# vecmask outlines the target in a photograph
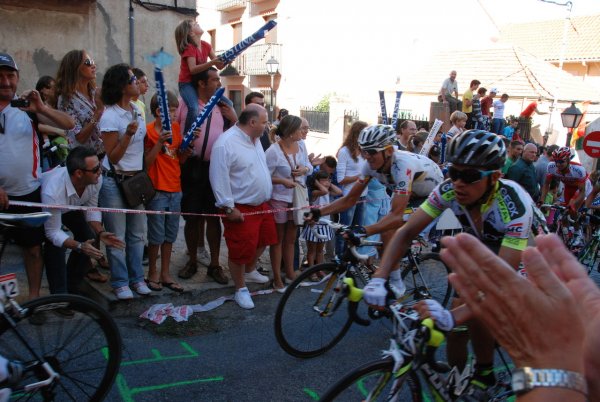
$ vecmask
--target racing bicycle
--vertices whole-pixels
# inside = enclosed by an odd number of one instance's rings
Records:
[[[288,287],[279,302],[275,315],[274,323],[276,339],[284,351],[293,356],[304,358],[319,356],[335,346],[345,335],[354,322],[364,326],[369,325],[370,320],[357,320],[348,309],[358,307],[347,303],[347,295],[343,290],[343,280],[350,277],[358,287],[362,288],[366,285],[377,268],[368,262],[368,256],[360,254],[352,239],[357,240],[350,227],[321,218],[318,223],[328,225],[339,235],[344,236],[348,247],[340,259],[316,265],[303,271]],[[426,298],[434,298],[444,306],[448,304],[452,291],[448,278],[449,269],[441,260],[438,253],[423,253],[425,243],[421,240],[415,240],[402,261],[401,274],[407,290],[401,300],[406,303],[413,303]],[[381,246],[382,243],[359,238],[361,246]],[[370,310],[370,318],[380,318],[376,312]],[[318,282],[310,281],[316,274],[321,278]],[[360,308],[367,308],[364,303]]]
[[[0,275],[0,355],[19,364],[23,373],[9,384],[0,384],[0,388],[10,387],[12,391],[11,400],[78,401],[102,401],[110,390],[119,369],[122,353],[122,341],[117,325],[108,313],[93,301],[76,295],[54,295],[38,298],[19,305],[15,299],[19,294],[16,274],[11,273]],[[8,240],[8,229],[14,226],[25,227],[40,226],[51,214],[44,212],[27,214],[0,214],[0,231],[4,237],[0,251],[1,258]]]
[[[394,325],[389,348],[383,352],[383,357],[363,365],[350,372],[328,389],[321,398],[321,402],[340,401],[346,402],[361,401],[416,401],[433,400],[442,402],[455,400],[464,393],[473,373],[474,361],[461,372],[457,367],[450,367],[447,363],[436,361],[436,351],[445,339],[444,334],[435,327],[431,319],[421,320],[415,311],[400,302],[394,302],[388,305],[387,312],[391,317]],[[492,396],[489,401],[504,401],[513,396],[507,374],[497,375],[497,383],[491,391]],[[358,303],[362,296],[362,291],[354,287],[351,279],[346,279],[345,284],[349,289],[347,292],[352,295],[352,303]],[[510,373],[508,364],[498,349],[497,350],[506,369],[506,373]]]

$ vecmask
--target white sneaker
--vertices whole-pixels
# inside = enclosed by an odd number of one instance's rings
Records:
[[[139,282],[132,285],[134,289],[138,294],[143,295],[148,295],[152,292],[145,283],[146,282]]]
[[[253,302],[250,294],[247,288],[245,287],[236,291],[234,298],[235,302],[242,308],[245,309],[253,309],[255,306]]]
[[[269,277],[262,275],[255,269],[255,270],[249,273],[244,273],[244,276],[245,282],[250,283],[256,283],[263,284],[269,282]]]
[[[124,287],[115,288],[114,291],[117,298],[117,299],[122,300],[126,300],[133,299],[133,294],[131,290],[128,286],[122,286]]]
[[[197,258],[199,262],[207,267],[210,266],[211,261],[211,257],[209,252],[204,248],[198,248]]]

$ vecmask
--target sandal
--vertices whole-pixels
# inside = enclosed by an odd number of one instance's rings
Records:
[[[161,283],[157,281],[153,281],[148,279],[146,279],[144,280],[150,290],[155,291],[162,291],[162,287]]]
[[[104,283],[108,281],[109,277],[106,275],[102,273],[96,268],[89,270],[86,274],[86,276],[89,280],[100,283]]]
[[[172,291],[179,293],[184,292],[184,291],[183,287],[179,284],[175,282],[161,282],[162,285]]]

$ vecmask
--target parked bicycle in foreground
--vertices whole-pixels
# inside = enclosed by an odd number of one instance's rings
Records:
[[[360,254],[352,241],[353,234],[350,227],[321,218],[319,223],[328,225],[334,229],[338,235],[345,235],[348,248],[340,260],[316,265],[300,273],[293,283],[288,286],[278,305],[274,320],[276,338],[280,346],[291,355],[304,358],[314,357],[324,353],[336,345],[346,334],[353,322],[363,325],[369,325],[369,320],[355,320],[348,308],[367,309],[366,304],[361,307],[347,303],[347,294],[342,291],[344,278],[352,278],[358,288],[364,288],[377,268],[367,262],[368,256]],[[452,290],[448,280],[449,270],[441,261],[438,253],[422,253],[423,243],[416,241],[402,262],[402,277],[406,286],[406,290],[402,299],[404,303],[412,303],[425,298],[434,298],[444,306],[448,303]],[[373,242],[360,237],[360,246],[381,246],[382,242]],[[321,278],[317,283],[309,280],[316,275]],[[378,318],[372,313],[371,318]]]
[[[116,323],[104,309],[89,299],[74,295],[54,295],[38,298],[19,305],[15,299],[19,292],[15,273],[0,275],[0,355],[15,363],[22,369],[22,374],[7,384],[1,384],[0,388],[12,388],[12,400],[79,401],[102,401],[110,390],[120,367],[122,351],[122,340]],[[7,243],[7,226],[39,226],[50,216],[49,212],[28,214],[0,214],[0,231],[3,236],[0,259]]]

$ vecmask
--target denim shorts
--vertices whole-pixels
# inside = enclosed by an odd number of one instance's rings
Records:
[[[148,243],[152,245],[159,245],[165,243],[174,243],[178,235],[180,215],[165,215],[147,214],[148,236]],[[178,192],[170,193],[172,192],[157,191],[155,196],[146,207],[147,210],[177,212],[181,212],[180,208],[182,193]]]

